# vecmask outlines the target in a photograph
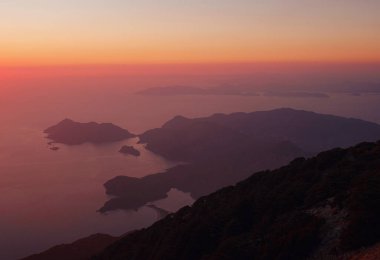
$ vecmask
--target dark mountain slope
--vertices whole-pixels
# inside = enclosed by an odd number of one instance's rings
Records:
[[[27,257],[22,260],[83,260],[88,259],[92,256],[102,251],[106,247],[112,243],[119,239],[119,238],[103,234],[95,234],[90,236],[76,241],[70,244],[66,244],[55,246],[44,252]]]
[[[46,129],[44,132],[48,134],[47,138],[52,140],[57,143],[62,143],[70,145],[74,145],[81,144],[86,142],[95,143],[101,143],[118,141],[129,138],[134,137],[134,135],[128,132],[128,131],[110,123],[105,123],[99,124],[94,122],[84,123],[75,122],[69,119],[66,119],[55,125]]]
[[[311,159],[297,159],[288,165],[276,170],[256,173],[246,180],[237,184],[218,191],[195,202],[192,207],[186,207],[147,228],[128,235],[110,246],[94,259],[269,259],[303,259],[314,256],[324,260],[330,255],[341,256],[351,251],[377,244],[380,240],[380,142],[376,143],[364,143],[348,149],[336,149],[322,153]]]

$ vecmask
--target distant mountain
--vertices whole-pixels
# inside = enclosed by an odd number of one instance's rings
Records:
[[[109,245],[119,239],[118,237],[113,237],[108,235],[102,234],[96,234],[85,238],[80,239],[70,244],[66,244],[55,246],[48,250],[41,253],[30,256],[23,259],[24,260],[79,260],[89,259],[92,256],[99,253],[103,250]]]
[[[150,95],[154,96],[167,95],[202,95],[206,93],[206,90],[202,88],[187,86],[170,86],[166,87],[157,87],[145,89],[137,92],[136,94],[143,95]]]
[[[160,128],[147,131],[140,136],[141,143],[147,143],[147,149],[171,159],[190,161],[195,161],[206,154],[210,155],[209,150],[215,153],[221,147],[231,135],[226,132],[239,133],[243,140],[251,139],[257,142],[290,142],[306,152],[314,153],[336,147],[347,147],[363,141],[374,141],[380,138],[380,125],[371,122],[355,119],[286,108],[267,111],[263,111],[248,113],[234,113],[229,115],[219,114],[204,118],[188,119],[182,116],[178,116],[166,123]],[[240,142],[236,139],[229,141],[228,147],[234,147],[234,142]]]
[[[380,82],[374,81],[366,81],[368,82],[362,81],[345,81],[341,82],[334,83],[333,86],[329,85],[321,88],[325,88],[327,90],[333,90],[334,92],[353,93],[361,94],[376,93],[380,93]]]
[[[251,81],[232,84],[223,84],[213,87],[206,87],[184,86],[179,85],[159,87],[154,87],[141,90],[135,93],[139,95],[154,96],[166,96],[189,95],[226,95],[249,96],[259,96],[287,98],[328,98],[330,93],[342,93],[359,95],[362,94],[380,94],[380,82],[374,81],[355,81],[357,80],[332,81],[330,79],[326,81],[324,80],[304,83],[304,81],[297,82],[284,80],[276,81],[270,80],[269,82],[265,81],[263,82]]]
[[[217,114],[210,117],[191,119],[179,116],[165,123],[161,128],[150,130],[140,136],[141,142],[146,144],[146,148],[169,159],[186,162],[187,164],[177,166],[164,172],[150,175],[140,178],[118,176],[105,183],[106,193],[113,197],[98,211],[103,212],[119,209],[137,209],[149,202],[164,198],[172,187],[188,193],[195,199],[210,193],[222,187],[234,184],[248,177],[252,172],[279,167],[300,156],[310,156],[318,152],[335,147],[346,147],[364,141],[372,141],[380,139],[380,126],[376,124],[365,121],[290,109],[277,109],[277,110],[249,113],[236,113],[229,115]]]
[[[231,86],[223,86],[208,88],[203,88],[187,86],[169,86],[165,87],[157,87],[145,89],[135,93],[139,95],[154,96],[166,96],[189,95],[230,95],[251,96],[256,96],[258,95],[255,91],[238,88]]]
[[[313,92],[309,92],[291,91],[266,91],[262,94],[265,96],[272,97],[279,97],[298,98],[329,98],[329,95],[325,94],[326,93]]]
[[[136,136],[126,130],[119,127],[113,124],[109,123],[105,123],[99,124],[94,122],[84,123],[75,122],[69,119],[66,119],[51,127],[48,128],[43,132],[48,134],[46,137],[56,143],[61,143],[70,145],[74,145],[81,144],[86,142],[95,143],[101,143],[118,141]]]
[[[106,248],[103,252],[93,259],[136,259],[166,259],[308,259],[349,259],[364,255],[377,256],[379,251],[376,243],[380,243],[380,142],[375,143],[363,143],[348,149],[335,149],[322,153],[311,159],[298,158],[286,166],[276,170],[259,172],[234,186],[229,186],[196,201],[192,207],[186,207],[145,229],[131,233]]]

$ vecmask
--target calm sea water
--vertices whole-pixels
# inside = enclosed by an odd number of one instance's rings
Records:
[[[77,146],[59,145],[60,151],[50,151],[42,130],[66,118],[84,122],[92,121],[103,122],[112,122],[137,134],[152,128],[159,127],[166,121],[178,114],[190,117],[208,116],[214,113],[265,110],[282,107],[289,107],[364,119],[380,123],[380,95],[351,96],[346,94],[330,94],[330,98],[241,97],[233,96],[192,96],[150,97],[136,96],[122,89],[80,88],[74,90],[39,88],[27,90],[6,92],[0,98],[0,195],[0,207],[2,211],[0,217],[0,259],[14,259],[43,250],[57,244],[69,242],[94,233],[106,233],[114,235],[120,235],[131,230],[150,225],[158,218],[156,212],[149,208],[143,208],[136,212],[118,211],[103,216],[95,211],[108,199],[104,192],[103,183],[118,175],[140,177],[162,171],[177,164],[146,151],[142,145],[136,145],[137,139],[101,145],[85,144]],[[193,203],[189,195],[176,190],[171,190],[168,198],[155,204],[173,212],[184,205]],[[125,156],[117,152],[123,144],[134,144],[142,153],[140,157]]]

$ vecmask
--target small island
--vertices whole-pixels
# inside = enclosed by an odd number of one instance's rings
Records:
[[[97,122],[82,123],[76,122],[70,119],[66,119],[53,126],[46,129],[44,133],[48,134],[47,138],[53,141],[48,144],[56,143],[60,143],[70,145],[77,145],[88,142],[91,143],[103,143],[120,141],[125,139],[134,137],[135,135],[124,129],[120,127],[110,123],[95,123]]]
[[[136,156],[140,156],[140,151],[133,147],[134,146],[129,146],[125,145],[124,146],[123,145],[119,151],[121,153],[127,155],[132,155],[138,157]]]

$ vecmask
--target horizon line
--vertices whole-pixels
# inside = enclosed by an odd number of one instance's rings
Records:
[[[82,67],[86,68],[97,67],[126,67],[163,66],[229,66],[227,65],[233,66],[266,65],[380,65],[380,60],[372,61],[300,61],[295,60],[291,61],[236,61],[228,62],[160,62],[128,63],[80,63],[42,64],[14,64],[0,65],[0,69],[35,68],[75,68]]]

